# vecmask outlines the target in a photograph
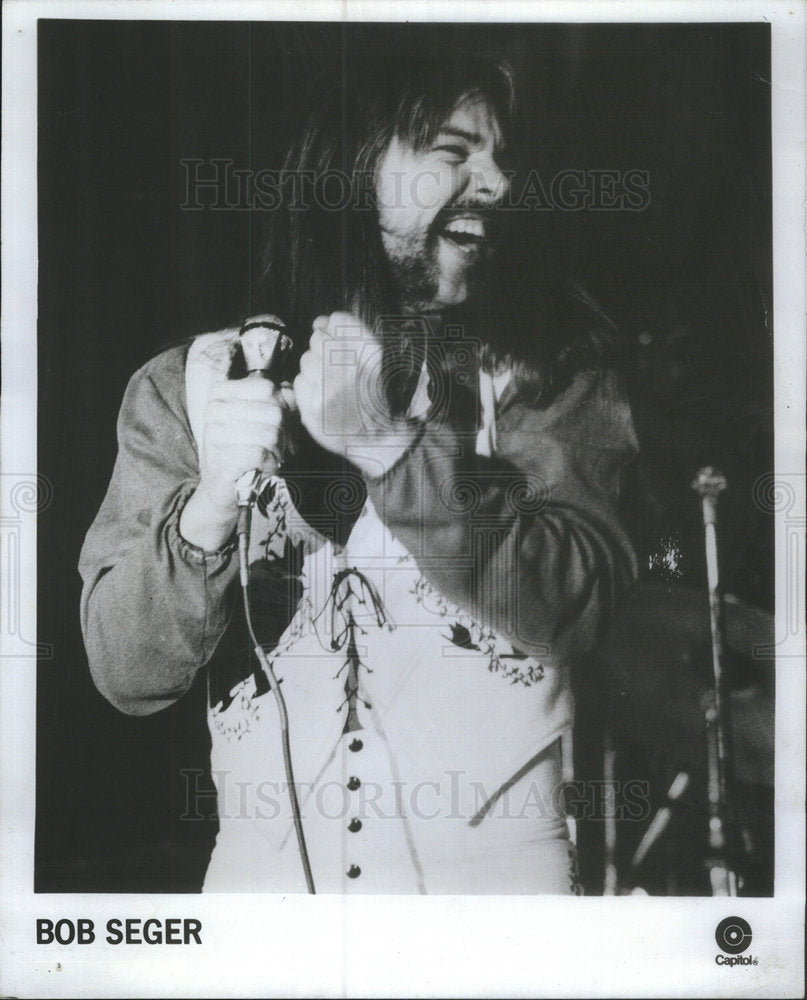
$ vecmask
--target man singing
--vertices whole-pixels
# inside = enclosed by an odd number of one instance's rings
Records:
[[[580,292],[557,297],[528,266],[497,274],[493,249],[508,233],[501,221],[511,175],[503,166],[516,103],[509,69],[470,54],[410,52],[359,67],[350,61],[338,86],[327,92],[290,151],[266,257],[266,316],[235,329],[206,334],[153,358],[130,381],[119,418],[119,454],[108,493],[82,549],[82,625],[94,680],[110,702],[131,715],[153,713],[180,698],[204,668],[220,829],[205,880],[205,891],[428,893],[571,893],[579,890],[561,791],[573,718],[569,664],[596,645],[618,600],[636,578],[635,558],[616,514],[622,472],[636,449],[630,413],[607,357],[608,322]],[[273,380],[249,375],[245,336],[257,328],[291,340],[291,370]],[[247,552],[246,616],[239,586],[239,489],[245,476],[255,485]],[[328,176],[350,194],[325,203]]]

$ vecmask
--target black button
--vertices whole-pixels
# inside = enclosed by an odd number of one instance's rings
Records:
[[[361,830],[362,826],[362,822],[357,818],[353,818],[349,823],[348,828],[350,832],[357,832]]]
[[[349,749],[354,752],[360,751],[363,747],[363,741],[355,737],[349,745]]]
[[[361,872],[360,867],[352,864],[346,873],[348,877],[354,879],[360,876]]]
[[[348,781],[347,784],[348,789],[355,790],[359,788],[361,784],[359,777],[351,776]]]

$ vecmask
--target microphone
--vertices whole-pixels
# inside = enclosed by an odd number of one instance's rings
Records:
[[[247,319],[240,330],[239,339],[248,378],[266,378],[278,387],[282,381],[286,362],[292,346],[292,340],[285,332],[285,323],[273,314],[262,314]],[[236,483],[237,500],[239,508],[246,508],[256,499],[259,486],[264,473],[258,469],[245,472]],[[280,466],[280,457],[275,453],[275,469]]]
[[[274,314],[262,314],[248,318],[240,329],[239,340],[243,353],[248,375],[267,378],[277,385],[281,380],[284,364],[292,345],[291,339],[285,332],[285,323]]]

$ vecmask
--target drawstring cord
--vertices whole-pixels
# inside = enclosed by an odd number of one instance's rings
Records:
[[[359,700],[359,670],[362,666],[369,672],[373,672],[361,660],[358,652],[357,633],[365,634],[365,630],[355,621],[353,610],[355,605],[369,609],[378,628],[391,627],[388,614],[378,591],[368,578],[356,568],[352,567],[335,573],[329,595],[322,610],[313,621],[315,622],[330,609],[331,640],[330,647],[334,652],[347,647],[345,663],[336,674],[337,678],[343,670],[347,671],[344,687],[345,698],[336,711],[348,705],[343,734],[355,731],[363,728],[358,716],[357,706]],[[371,705],[363,700],[364,707],[370,711]]]

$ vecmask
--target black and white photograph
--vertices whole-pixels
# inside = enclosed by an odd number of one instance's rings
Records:
[[[803,601],[804,471],[803,184],[784,201],[780,162],[803,164],[803,106],[783,81],[804,83],[803,9],[786,21],[787,7],[692,5],[648,21],[618,3],[587,19],[580,5],[515,6],[509,18],[415,5],[350,12],[256,5],[14,4],[4,19],[4,37],[25,31],[33,64],[3,87],[30,86],[27,117],[5,113],[4,218],[32,198],[33,229],[4,230],[4,530],[3,773],[9,872],[3,922],[15,958],[2,995],[507,995],[653,996],[798,996],[803,988]]]

